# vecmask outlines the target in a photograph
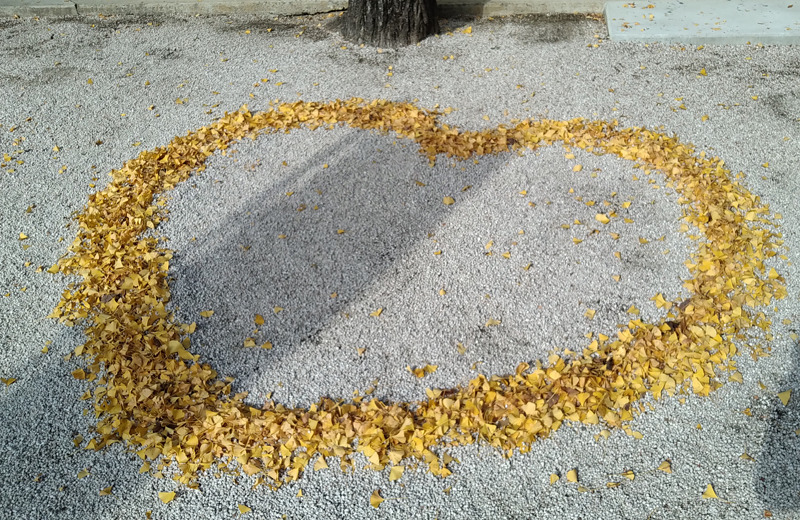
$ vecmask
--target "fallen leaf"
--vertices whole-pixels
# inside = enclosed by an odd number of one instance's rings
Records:
[[[672,473],[671,464],[670,460],[665,460],[656,468],[666,473]]]
[[[284,310],[284,308],[278,306],[274,306],[273,309],[274,313],[277,314]]]
[[[594,219],[603,224],[607,224],[611,221],[610,220],[606,214],[597,214]]]
[[[259,314],[256,314],[254,320],[256,325],[260,326],[264,325],[265,321],[263,316]]]
[[[398,480],[402,477],[404,470],[404,466],[393,466],[390,471],[389,477],[389,481],[394,481]]]
[[[712,485],[708,484],[705,490],[702,495],[702,498],[707,499],[717,499],[719,498],[715,492],[715,491]]]
[[[252,511],[253,510],[249,507],[245,505],[241,504],[240,503],[237,507],[241,515],[242,514],[243,515],[248,513]]]
[[[455,201],[452,197],[448,196],[447,196],[443,198],[443,203],[446,205],[453,205]]]
[[[0,382],[2,382],[5,386],[9,386],[13,384],[17,381],[17,378],[0,378]]]
[[[89,475],[89,471],[88,468],[86,468],[81,470],[80,470],[77,475],[78,480],[79,479],[82,479]]]
[[[372,317],[378,317],[382,314],[383,310],[383,308],[381,307],[374,311],[369,314]]]
[[[635,475],[633,471],[632,470],[628,470],[624,472],[620,475],[632,481],[635,479]]]
[[[491,318],[485,323],[485,327],[496,326],[501,324],[501,320],[493,319],[495,318]]]
[[[313,467],[314,471],[319,471],[324,469],[328,469],[329,467],[324,457],[320,456],[315,463]]]
[[[375,489],[370,497],[370,505],[375,508],[378,508],[384,500],[385,499],[380,496],[380,490],[376,489],[376,491]]]
[[[24,233],[20,232],[19,236],[19,240],[21,241],[26,240],[30,237]]]
[[[205,311],[201,311],[200,314],[201,317],[207,318],[211,317],[214,313],[214,311],[212,310],[207,310]]]
[[[112,494],[113,485],[112,485],[101,489],[99,492],[99,496],[107,496]]]
[[[784,406],[787,406],[791,396],[791,390],[787,390],[777,394],[781,402],[782,402]]]
[[[739,458],[750,462],[755,462],[755,459],[747,453],[743,453]]]
[[[577,469],[572,469],[568,471],[566,476],[568,481],[574,483],[578,482],[578,476]]]
[[[580,172],[582,169],[582,165],[578,164],[574,166],[572,170],[574,172]]]
[[[593,309],[587,309],[584,314],[588,319],[592,319],[595,317],[596,311]]]
[[[175,492],[159,492],[158,495],[160,500],[165,504],[169,503],[170,502],[175,498],[176,494]]]
[[[554,473],[552,473],[549,478],[550,482],[551,485],[555,484],[560,478],[558,474]]]

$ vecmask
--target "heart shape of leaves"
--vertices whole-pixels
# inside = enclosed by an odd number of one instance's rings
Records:
[[[704,396],[722,384],[718,379],[727,372],[736,380],[734,340],[746,340],[748,328],[769,328],[769,320],[757,309],[787,295],[783,278],[765,263],[782,244],[768,207],[735,180],[719,158],[710,158],[672,137],[642,128],[617,129],[616,122],[573,120],[512,121],[513,126],[466,132],[437,122],[438,112],[421,110],[411,103],[354,100],[281,104],[254,115],[245,107],[160,148],[145,152],[111,173],[112,183],[89,198],[89,204],[78,217],[80,231],[69,253],[48,271],[79,275],[83,281],[67,290],[50,316],[70,326],[81,322],[89,339],[74,352],[87,358],[89,367],[73,372],[73,376],[97,383],[92,395],[99,422],[87,448],[99,449],[120,440],[134,448],[145,463],[164,455],[163,464],[176,460],[181,473],[175,478],[191,485],[200,471],[236,460],[246,474],[258,474],[258,482],[275,487],[299,477],[314,457],[316,470],[327,467],[325,457],[337,456],[346,468],[354,451],[362,452],[376,471],[410,457],[424,462],[435,475],[448,476],[451,457],[435,455],[436,446],[468,444],[481,440],[508,453],[528,451],[535,440],[546,437],[566,420],[620,427],[632,435],[633,405],[649,392],[657,399],[687,389]],[[636,168],[661,172],[680,195],[685,223],[681,228],[700,245],[687,264],[692,277],[683,284],[692,296],[681,303],[655,299],[668,313],[658,324],[632,320],[611,339],[601,335],[574,358],[550,357],[547,365],[520,364],[513,375],[478,377],[457,388],[428,390],[425,402],[387,403],[375,399],[344,402],[323,399],[309,408],[290,409],[272,402],[260,410],[243,404],[244,394],[231,395],[230,378],[223,380],[189,348],[194,325],[178,324],[164,305],[171,298],[167,278],[172,251],[160,247],[158,238],[144,234],[163,220],[164,194],[203,168],[205,159],[244,137],[305,127],[312,129],[337,125],[390,133],[416,141],[431,162],[440,154],[460,158],[528,149],[560,143],[599,154],[612,154],[633,161]]]

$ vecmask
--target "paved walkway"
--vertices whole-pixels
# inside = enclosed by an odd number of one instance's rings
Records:
[[[439,1],[440,11],[443,15],[459,14],[498,15],[544,13],[551,14],[604,11],[610,39],[615,41],[664,42],[679,42],[697,44],[743,44],[749,42],[767,44],[800,44],[800,4],[796,9],[790,0],[767,0],[757,3],[746,0],[703,0],[688,2],[673,0],[646,2],[587,0],[556,0],[499,2],[491,0]],[[0,0],[0,15],[37,16],[57,16],[173,13],[192,14],[258,14],[293,15],[327,12],[346,8],[347,0],[198,0],[194,1],[142,0]]]

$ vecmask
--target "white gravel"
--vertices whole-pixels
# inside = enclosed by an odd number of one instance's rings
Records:
[[[800,182],[795,171],[800,149],[800,51],[795,47],[642,45],[605,43],[603,23],[581,18],[510,18],[443,21],[451,30],[473,27],[471,36],[458,32],[395,51],[354,46],[318,25],[327,21],[323,16],[300,19],[136,18],[1,21],[0,152],[14,157],[0,172],[0,376],[18,380],[0,391],[0,518],[144,518],[235,518],[238,504],[247,504],[252,518],[755,518],[800,517],[800,438],[800,397],[783,406],[775,394],[800,387],[798,345],[789,335],[800,331],[800,256]],[[326,100],[355,97],[414,101],[422,108],[455,107],[442,121],[472,130],[526,117],[616,119],[624,126],[660,127],[746,173],[746,186],[783,215],[789,297],[770,313],[773,322],[771,356],[754,362],[745,354],[739,361],[745,384],[727,384],[709,398],[665,399],[631,425],[645,437],[638,441],[617,430],[596,441],[600,427],[567,426],[526,454],[507,459],[481,444],[450,451],[460,462],[447,480],[408,470],[398,483],[371,471],[340,472],[337,464],[275,491],[252,489],[250,479],[204,475],[199,490],[180,489],[173,503],[162,505],[156,492],[177,489],[173,481],[138,474],[139,460],[119,445],[94,453],[72,444],[78,433],[88,438],[94,412],[80,398],[89,387],[69,375],[82,361],[62,359],[83,340],[81,332],[46,319],[68,282],[35,269],[52,265],[76,235],[71,218],[125,161],[247,103],[253,111],[266,109],[270,100]],[[236,145],[236,153],[210,158],[208,169],[171,192],[169,221],[160,228],[175,251],[172,304],[182,322],[198,321],[193,348],[259,405],[268,396],[287,405],[307,405],[323,395],[345,399],[374,386],[374,395],[387,400],[420,400],[426,387],[452,387],[479,374],[509,373],[519,362],[545,358],[553,349],[581,347],[588,331],[612,333],[634,303],[645,319],[659,316],[651,296],[680,297],[692,243],[677,231],[680,212],[673,190],[652,188],[649,178],[620,159],[579,153],[569,161],[560,147],[453,163],[443,158],[432,169],[410,141],[342,128],[268,135]],[[634,224],[594,222],[596,209],[574,199],[579,196],[614,208]],[[243,349],[257,313],[267,318],[256,340],[273,342],[272,350]],[[549,477],[577,467],[583,492],[564,478],[551,487]],[[405,367],[439,365],[435,373],[419,381]],[[377,488],[387,500],[376,510],[369,506],[369,495]],[[721,500],[700,498],[709,483]],[[671,475],[655,469],[666,458],[672,461]],[[489,318],[503,320],[499,327],[484,327]],[[636,473],[633,482],[619,475],[628,469]],[[588,307],[598,311],[592,321],[583,316]],[[98,493],[113,484],[110,497]]]

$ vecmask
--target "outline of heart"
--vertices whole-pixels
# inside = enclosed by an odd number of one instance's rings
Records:
[[[343,468],[352,464],[352,453],[362,452],[376,471],[410,457],[423,461],[436,476],[450,475],[448,454],[440,458],[430,448],[468,444],[481,440],[509,454],[529,451],[534,440],[545,438],[566,420],[620,427],[630,435],[641,436],[628,425],[635,415],[632,405],[650,392],[656,399],[688,389],[703,396],[720,386],[717,373],[735,370],[736,340],[743,340],[750,327],[769,328],[769,321],[754,309],[786,296],[784,280],[774,268],[767,269],[763,260],[775,256],[781,234],[771,231],[770,209],[731,177],[722,160],[694,154],[694,149],[671,137],[642,128],[616,129],[616,121],[513,121],[514,126],[467,132],[438,123],[439,112],[421,110],[412,104],[356,98],[326,103],[300,102],[280,104],[267,111],[251,115],[246,105],[212,124],[137,157],[113,172],[109,187],[92,195],[86,209],[77,217],[81,230],[67,255],[48,271],[83,276],[77,289],[66,292],[50,316],[68,325],[86,323],[87,342],[74,352],[89,359],[88,370],[75,370],[74,377],[98,382],[94,393],[98,436],[86,446],[95,449],[124,440],[147,462],[161,455],[178,463],[180,483],[191,484],[200,471],[237,460],[245,474],[259,474],[258,482],[274,488],[299,477],[315,456],[314,469],[328,467],[324,457],[339,456]],[[158,227],[166,200],[155,198],[205,168],[204,159],[244,137],[305,127],[313,129],[344,124],[413,139],[433,164],[438,153],[461,158],[562,143],[596,153],[609,153],[634,161],[637,168],[661,171],[683,198],[684,218],[707,238],[687,263],[693,277],[683,284],[693,295],[683,303],[659,301],[669,312],[657,325],[634,320],[612,340],[594,341],[576,358],[551,357],[547,366],[520,364],[513,376],[480,376],[454,389],[428,389],[426,402],[392,403],[359,399],[346,403],[324,398],[307,409],[288,409],[272,402],[257,410],[242,403],[246,394],[231,395],[231,378],[219,380],[215,371],[190,352],[189,336],[196,325],[178,324],[164,306],[170,296],[166,277],[173,252],[159,247],[159,239],[141,235]]]

